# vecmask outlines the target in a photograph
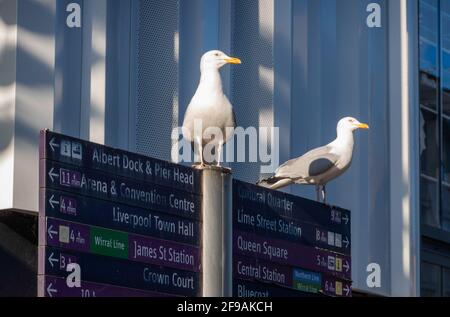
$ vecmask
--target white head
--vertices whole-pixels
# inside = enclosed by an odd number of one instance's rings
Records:
[[[217,70],[227,64],[241,64],[241,60],[237,58],[230,57],[224,53],[218,50],[213,50],[207,52],[202,56],[200,64],[201,71],[207,70],[208,69],[212,69]]]
[[[358,120],[352,117],[345,117],[338,122],[337,129],[339,135],[339,132],[352,132],[358,129],[369,129],[369,127],[367,124],[359,122]]]

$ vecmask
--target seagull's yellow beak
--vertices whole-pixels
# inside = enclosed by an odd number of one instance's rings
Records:
[[[226,58],[225,61],[226,63],[231,64],[240,64],[242,63],[240,59],[239,58],[235,58],[231,57],[233,58]]]
[[[369,126],[368,125],[364,123],[359,123],[361,124],[357,124],[357,127],[360,129],[369,129]]]

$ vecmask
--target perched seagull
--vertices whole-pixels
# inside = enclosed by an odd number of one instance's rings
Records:
[[[241,64],[240,59],[230,57],[218,50],[214,50],[206,53],[201,57],[200,68],[201,73],[199,85],[186,111],[183,124],[183,134],[184,138],[194,144],[194,152],[197,144],[200,154],[201,166],[205,165],[203,154],[203,147],[208,143],[214,146],[218,153],[217,166],[220,166],[222,147],[233,135],[236,126],[234,110],[231,104],[223,91],[221,77],[219,71],[220,68],[227,64]],[[222,138],[207,138],[203,135],[205,130],[209,128],[219,128],[222,132]],[[202,129],[195,129],[195,123],[201,121]]]
[[[338,122],[337,129],[337,138],[332,142],[327,145],[314,149],[299,157],[288,161],[282,165],[275,171],[275,175],[267,179],[261,180],[257,185],[274,189],[278,189],[293,184],[299,184],[316,185],[317,200],[320,201],[320,188],[322,188],[322,197],[324,204],[326,201],[326,194],[325,187],[327,183],[344,173],[350,166],[352,159],[353,149],[354,143],[353,132],[358,129],[370,129],[367,124],[360,123],[357,119],[350,117],[345,117]]]

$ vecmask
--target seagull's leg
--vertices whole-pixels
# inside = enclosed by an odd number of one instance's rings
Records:
[[[217,152],[218,150],[217,162],[216,166],[219,167],[220,167],[221,159],[222,152],[223,146],[223,141],[220,141],[218,145],[218,149]]]
[[[200,157],[201,165],[203,168],[205,165],[203,159],[203,151],[202,140],[198,137],[196,138],[198,145],[199,149],[199,153]]]
[[[326,185],[323,185],[322,188],[322,195],[323,203],[326,204]]]

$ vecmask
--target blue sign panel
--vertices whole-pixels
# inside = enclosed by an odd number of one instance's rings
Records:
[[[49,189],[41,189],[40,199],[41,209],[41,216],[55,218],[101,227],[124,231],[136,234],[155,237],[195,245],[199,245],[199,222],[192,219],[177,217],[164,213],[117,203],[101,200]]]
[[[200,194],[200,188],[201,172],[191,168],[152,158],[134,153],[113,148],[48,131],[41,131],[41,144],[40,159],[46,159],[74,165],[85,168],[97,170],[104,172],[158,184],[198,194]]]
[[[201,196],[173,189],[150,183],[130,179],[66,164],[45,160],[41,160],[40,173],[40,187],[63,191],[93,198],[101,199],[157,211],[169,213],[178,216],[199,219],[201,212]]]
[[[338,227],[331,230],[323,228],[317,224],[302,222],[292,218],[284,217],[271,211],[250,209],[242,204],[234,203],[233,213],[233,221],[234,227],[240,230],[261,235],[266,237],[279,239],[296,242],[305,246],[325,248],[343,254],[350,255],[351,246],[349,230],[340,231]]]
[[[350,238],[351,228],[349,211],[338,207],[329,206],[313,201],[278,191],[268,189],[241,181],[233,180],[233,208],[236,212],[240,209],[247,213],[255,213],[260,212],[267,217],[274,219],[281,217],[287,219],[292,219],[304,223],[316,225],[326,230],[339,233],[342,235],[346,235]]]

